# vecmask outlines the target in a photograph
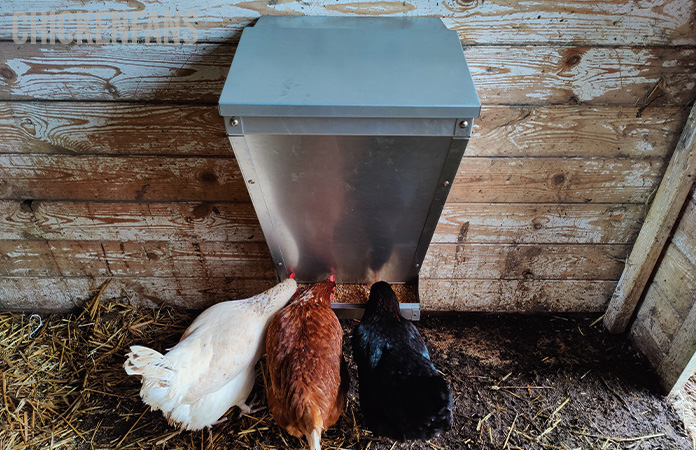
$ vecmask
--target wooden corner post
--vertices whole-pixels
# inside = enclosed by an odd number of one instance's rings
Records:
[[[643,225],[624,268],[622,275],[613,294],[604,318],[604,324],[610,333],[621,333],[626,330],[649,278],[690,191],[696,171],[696,104],[691,110],[690,114]]]

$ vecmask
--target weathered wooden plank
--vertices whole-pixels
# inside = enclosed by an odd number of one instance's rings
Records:
[[[102,296],[104,300],[117,298],[137,304],[151,306],[165,303],[185,308],[200,309],[221,301],[244,298],[254,295],[270,287],[275,283],[274,279],[212,278],[196,278],[178,277],[172,278],[114,278]],[[47,312],[65,312],[82,305],[84,301],[94,296],[96,291],[108,278],[86,278],[0,277],[0,309],[6,311]]]
[[[438,280],[424,279],[419,281],[419,294],[422,311],[467,311],[537,313],[548,312],[602,312],[616,284],[616,281],[588,280],[529,280],[525,281],[515,280]]]
[[[677,228],[672,237],[672,242],[687,258],[696,267],[696,239],[693,237],[696,236],[696,201],[692,198],[686,205],[679,222]]]
[[[642,354],[646,356],[650,364],[654,367],[658,367],[666,356],[661,350],[655,338],[647,328],[642,321],[635,321],[632,325],[630,335],[630,339]]]
[[[631,106],[686,105],[695,98],[696,70],[696,50],[688,47],[611,48],[603,47],[540,47],[477,46],[464,49],[479,96],[484,104],[610,104]],[[217,102],[234,52],[234,46],[225,44],[180,44],[158,45],[119,44],[97,45],[49,45],[2,42],[0,48],[0,100],[40,99],[53,100],[124,100]]]
[[[141,154],[226,156],[232,153],[216,106],[102,102],[86,103],[64,102],[0,102],[0,153],[49,153],[135,155]],[[545,157],[665,157],[675,146],[688,112],[685,108],[670,107],[648,108],[636,119],[639,109],[635,107],[591,106],[574,106],[528,107],[485,105],[480,118],[475,120],[473,135],[466,152],[468,156]]]
[[[670,301],[655,283],[652,283],[646,291],[645,297],[636,316],[636,322],[640,322],[650,333],[660,349],[661,353],[666,354],[669,350],[670,345],[675,334],[683,321],[684,318],[680,316],[673,305]]]
[[[685,318],[692,307],[696,302],[696,266],[692,265],[686,257],[673,244],[669,244],[666,249],[653,278],[653,283],[657,285],[664,294],[672,303],[682,319]]]
[[[236,161],[233,157],[208,158],[122,157],[55,155],[0,155],[0,199],[103,200],[144,201],[250,201]]]
[[[696,301],[675,335],[668,353],[657,368],[658,375],[663,386],[667,392],[680,389],[687,379],[693,376],[693,370],[696,365],[695,359],[696,357]]]
[[[154,45],[123,44],[101,45],[52,45],[0,43],[0,100],[44,99],[53,100],[115,100],[182,101],[208,103],[217,103],[234,53],[235,46],[222,44],[186,44]]]
[[[275,270],[267,245],[262,242],[194,242],[176,241],[172,242],[154,241],[133,242],[95,241],[0,241],[0,276],[51,277],[107,276],[116,277],[232,277],[271,279],[275,276]]]
[[[643,160],[621,159],[521,158],[464,158],[462,161],[448,198],[448,202],[507,202],[620,203],[644,203],[660,182],[664,167],[663,159],[649,159]]]
[[[696,48],[620,48],[598,47],[533,47],[513,48],[502,46],[498,47],[469,47],[465,52],[478,94],[483,104],[617,104],[634,106],[671,104],[686,105],[696,97]]]
[[[641,112],[639,108],[606,106],[520,106],[484,105],[479,119],[474,119],[474,127],[471,139],[466,150],[467,156],[546,157],[601,157],[605,158],[624,157],[642,158],[649,157],[662,157],[670,155],[675,146],[689,111],[685,108],[649,108]]]
[[[0,199],[138,200],[155,201],[169,200],[246,201],[249,197],[234,157],[204,158],[188,158],[49,155],[10,155],[0,155],[0,179],[5,181],[0,187]],[[643,203],[658,184],[663,170],[663,160],[535,158],[465,158],[462,162],[449,196],[449,202],[546,202]]]
[[[264,242],[263,234],[251,203],[143,203],[93,202],[34,202],[0,201],[0,240],[55,240],[132,241],[184,241],[191,242],[214,241],[245,242]]]
[[[54,153],[77,154],[145,155],[173,155],[192,156],[201,155],[230,156],[232,151],[222,121],[215,106],[209,106],[103,102],[91,103],[63,102],[0,102],[0,153]]]
[[[507,204],[447,203],[444,208],[433,238],[432,243],[462,243],[575,244],[631,244],[640,229],[645,208],[641,205],[546,204]]]
[[[455,279],[500,279],[537,280],[541,279],[604,280],[618,280],[623,268],[623,260],[630,250],[630,245],[566,245],[546,244],[542,245],[530,244],[434,244],[430,246],[420,273],[420,278]]]
[[[691,112],[665,174],[664,178],[658,189],[641,231],[637,238],[634,246],[604,319],[605,325],[610,332],[619,333],[625,331],[666,241],[691,190],[696,172],[696,106],[693,106]]]
[[[441,2],[404,2],[400,1],[358,2],[351,0],[294,1],[234,0],[222,4],[205,0],[175,1],[167,2],[168,9],[155,0],[145,0],[134,3],[113,1],[104,3],[73,0],[57,0],[51,1],[25,0],[21,2],[12,2],[0,12],[0,39],[12,40],[13,13],[20,11],[35,11],[39,13],[62,12],[81,13],[89,28],[96,34],[96,12],[101,12],[104,30],[101,34],[104,39],[112,39],[112,12],[116,12],[120,20],[126,15],[138,25],[137,39],[144,40],[147,34],[147,26],[154,12],[154,22],[161,29],[167,26],[163,14],[169,10],[173,16],[196,12],[195,27],[199,41],[226,41],[237,36],[242,26],[262,14],[306,15],[419,15],[443,17],[447,26],[458,31],[463,41],[469,43],[513,44],[526,43],[572,43],[595,42],[601,45],[694,45],[693,3],[686,0],[651,1],[635,2],[620,0],[596,2],[590,0],[578,1],[545,2],[501,0],[478,2],[449,1]],[[16,22],[19,38],[31,34],[31,21],[23,19]],[[77,18],[73,15],[64,22],[65,31],[75,33],[77,29]]]

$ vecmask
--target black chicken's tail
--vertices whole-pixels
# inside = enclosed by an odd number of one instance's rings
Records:
[[[405,416],[404,439],[428,439],[450,429],[452,420],[452,413],[453,399],[448,385],[440,373],[429,376],[410,377],[404,380],[405,395],[412,397],[411,417]]]

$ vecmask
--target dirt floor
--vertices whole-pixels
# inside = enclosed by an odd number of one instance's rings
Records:
[[[671,403],[659,393],[656,381],[643,360],[633,351],[624,337],[605,334],[598,316],[426,315],[417,324],[430,348],[435,363],[450,382],[455,400],[453,429],[429,442],[398,443],[375,437],[361,427],[362,420],[356,396],[357,383],[349,343],[354,321],[343,321],[345,351],[353,377],[348,407],[337,424],[324,435],[323,449],[689,449],[693,447]],[[0,418],[0,449],[255,449],[306,448],[305,442],[290,436],[275,425],[266,410],[240,417],[237,407],[227,413],[228,421],[203,432],[179,432],[167,425],[160,412],[152,412],[138,399],[139,379],[127,376],[122,367],[129,344],[144,344],[161,351],[173,345],[197,313],[166,308],[154,310],[129,306],[121,299],[98,302],[94,299],[81,313],[43,317],[43,326],[30,338],[30,333],[37,328],[39,318],[7,313],[0,314],[0,368],[2,375]],[[262,365],[253,395],[258,403],[264,404]]]

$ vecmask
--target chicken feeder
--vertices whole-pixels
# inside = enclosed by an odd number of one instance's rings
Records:
[[[274,261],[281,280],[295,272],[298,282],[315,282],[333,272],[340,283],[369,283],[378,279],[394,283],[415,282],[471,133],[473,118],[479,115],[480,103],[456,32],[448,30],[439,18],[413,17],[393,18],[264,16],[243,32],[220,98],[219,110]]]

